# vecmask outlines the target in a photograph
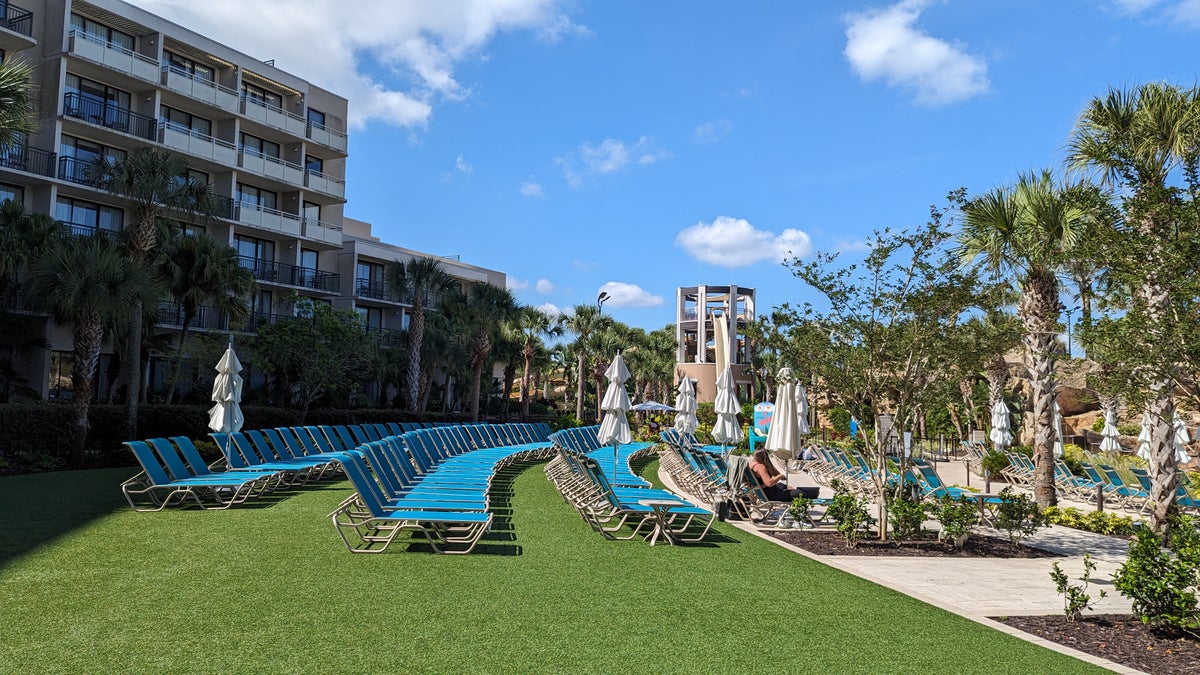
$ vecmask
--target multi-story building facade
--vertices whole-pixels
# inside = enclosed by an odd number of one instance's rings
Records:
[[[255,330],[256,324],[293,313],[293,298],[300,296],[359,310],[371,325],[402,328],[404,305],[373,297],[375,277],[367,274],[368,285],[360,288],[359,248],[385,247],[362,255],[364,261],[415,253],[373,242],[343,232],[348,99],[120,0],[25,0],[4,4],[0,25],[0,45],[4,58],[20,58],[34,67],[39,127],[22,144],[0,151],[0,198],[21,201],[29,211],[51,214],[81,235],[120,231],[129,219],[128,203],[95,187],[89,169],[98,155],[118,160],[138,148],[164,148],[187,158],[193,177],[209,183],[221,202],[216,216],[185,224],[187,231],[202,231],[233,247],[258,282],[250,323],[236,327],[212,310],[202,311],[193,326],[199,330]],[[58,376],[69,363],[70,334],[47,324],[50,347],[41,358],[22,359],[22,376],[46,397],[70,379]],[[168,331],[183,320],[178,307],[166,306],[160,314],[160,330]],[[395,304],[393,318],[385,322],[376,311]],[[464,268],[464,279],[481,276]]]
[[[750,357],[743,330],[755,317],[755,289],[733,285],[725,286],[702,285],[694,287],[677,287],[677,359],[676,378],[689,377],[695,382],[697,400],[701,402],[715,401],[718,362],[730,365],[736,383],[744,396],[752,385],[752,373],[748,372]],[[723,334],[719,340],[717,322],[724,322],[727,329],[727,338]]]

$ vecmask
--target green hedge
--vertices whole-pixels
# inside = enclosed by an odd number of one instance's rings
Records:
[[[0,405],[0,426],[6,433],[0,435],[0,474],[30,473],[65,468],[71,442],[70,406],[66,404],[39,402]],[[327,424],[331,425],[412,421],[464,421],[464,416],[433,414],[416,415],[393,409],[362,409],[358,410],[312,409],[303,421],[298,410],[261,406],[244,406],[245,429]],[[91,467],[131,466],[135,464],[131,455],[121,444],[130,438],[126,428],[124,407],[119,405],[93,405],[90,411],[91,434],[89,439],[87,465]],[[191,405],[149,405],[140,406],[138,439],[183,435],[196,440],[209,438],[207,406]]]

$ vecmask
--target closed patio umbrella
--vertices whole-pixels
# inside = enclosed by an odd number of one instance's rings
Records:
[[[1055,435],[1054,446],[1054,457],[1060,457],[1063,455],[1063,442],[1062,419],[1061,409],[1055,400],[1052,412],[1053,424]]]
[[[1105,413],[1105,423],[1102,430],[1103,439],[1100,445],[1100,451],[1116,453],[1121,451],[1119,440],[1120,433],[1117,427],[1115,419],[1115,411],[1110,408]]]
[[[797,399],[796,384],[790,368],[782,368],[777,375],[778,385],[775,407],[774,418],[768,432],[764,448],[783,461],[785,467],[789,467],[789,461],[795,458],[802,445],[803,439],[800,430],[796,403]]]
[[[740,411],[740,406],[735,393],[735,384],[731,369],[728,365],[716,382],[717,391],[714,406],[716,417],[716,423],[712,431],[713,439],[727,451],[728,446],[739,444],[743,437],[742,431],[737,416]]]
[[[1173,420],[1173,441],[1176,454],[1176,462],[1179,464],[1185,464],[1191,461],[1191,457],[1185,448],[1187,444],[1191,442],[1190,435],[1185,424],[1180,416],[1176,413]]]
[[[617,476],[617,459],[619,445],[630,443],[632,439],[627,414],[631,407],[624,384],[631,376],[619,352],[615,357],[605,373],[608,383],[601,405],[604,416],[598,432],[598,440],[601,445],[613,444],[614,450],[614,461],[613,476]]]
[[[998,399],[991,409],[991,429],[989,437],[998,453],[1011,443],[1012,438],[1009,409],[1002,399]]]
[[[240,431],[244,423],[244,417],[240,407],[243,382],[240,373],[242,366],[235,353],[231,341],[216,367],[217,375],[215,379],[211,399],[216,404],[208,410],[209,418],[208,427],[218,433],[230,433]]]
[[[797,384],[795,397],[797,406],[798,430],[801,435],[806,435],[812,432],[808,421],[809,411],[806,388],[802,385]]]
[[[683,376],[680,380],[675,401],[676,414],[674,428],[681,434],[691,434],[696,430],[698,423],[696,416],[697,403],[694,390],[690,378]]]
[[[1145,411],[1143,415],[1140,432],[1137,438],[1138,443],[1137,456],[1146,460],[1150,460],[1150,450],[1149,450],[1151,418],[1149,411]]]

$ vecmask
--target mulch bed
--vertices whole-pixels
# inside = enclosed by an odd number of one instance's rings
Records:
[[[937,540],[935,533],[926,533],[919,539],[904,541],[900,546],[893,541],[882,542],[873,538],[860,540],[855,548],[848,548],[843,537],[835,531],[823,530],[771,531],[771,536],[818,555],[882,556],[983,558],[1041,558],[1062,557],[1055,553],[1020,544],[1012,544],[1006,539],[976,534],[971,536],[962,550],[956,550],[948,543]]]
[[[1000,617],[996,620],[1036,636],[1133,668],[1157,675],[1192,674],[1200,672],[1200,639],[1184,634],[1172,634],[1155,631],[1130,615],[1101,614],[1087,615],[1077,621],[1068,621],[1061,615],[1043,616]]]

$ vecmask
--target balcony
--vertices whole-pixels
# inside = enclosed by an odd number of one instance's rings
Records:
[[[302,235],[307,238],[340,246],[343,240],[342,235],[342,228],[340,225],[313,219],[305,218],[301,220]]]
[[[310,122],[307,126],[307,138],[312,141],[319,144],[339,151],[345,153],[347,149],[347,136],[344,132],[332,129],[318,123]]]
[[[53,177],[55,169],[55,160],[56,154],[42,149],[21,145],[13,145],[5,147],[0,147],[0,167],[48,177]]]
[[[118,234],[117,231],[107,229],[92,225],[68,222],[64,222],[63,224],[73,236],[84,238],[89,237],[102,237],[111,241],[115,241]]]
[[[161,83],[165,88],[221,109],[233,112],[237,111],[239,97],[236,91],[212,81],[201,78],[197,78],[192,74],[173,66],[165,65],[161,69]]]
[[[102,38],[77,30],[72,30],[69,34],[69,50],[72,55],[100,64],[106,67],[136,78],[156,83],[160,82],[160,67],[157,61],[107,41]]]
[[[97,182],[93,174],[93,164],[95,160],[90,159],[84,160],[75,157],[63,156],[58,159],[58,178],[62,180],[92,187],[97,187]]]
[[[76,92],[67,92],[64,96],[63,115],[132,135],[151,141],[157,141],[157,120],[118,106],[110,102],[82,96]]]
[[[400,296],[392,293],[382,281],[359,277],[355,281],[355,296],[357,297],[396,303],[402,303]]]
[[[301,220],[298,216],[255,204],[243,202],[235,205],[235,218],[238,222],[288,236],[298,237],[302,234]]]
[[[33,13],[10,3],[5,2],[0,17],[0,48],[8,52],[15,52],[35,46],[36,42],[32,35]]]
[[[249,333],[257,333],[260,327],[264,325],[273,324],[286,319],[292,318],[292,315],[284,314],[277,314],[259,311],[254,311],[245,321],[242,326],[242,330]]]
[[[304,175],[304,186],[312,190],[344,200],[345,192],[345,181],[328,176],[320,172],[312,170],[305,170]]]
[[[230,323],[228,315],[211,306],[201,305],[189,325],[189,330],[215,330],[224,331],[229,330]],[[183,305],[177,302],[164,302],[159,307],[156,323],[161,326],[182,328],[185,313]]]
[[[263,176],[269,177],[293,185],[300,185],[304,183],[304,176],[303,167],[272,156],[263,154],[253,149],[239,146],[238,153],[238,166]]]
[[[302,137],[306,136],[308,124],[304,118],[296,115],[252,97],[243,94],[240,98],[241,102],[241,113],[249,119],[265,125],[284,130],[294,135]]]
[[[159,126],[159,133],[158,140],[167,147],[212,161],[225,166],[232,166],[237,155],[236,146],[231,143],[200,133],[189,128],[166,120],[161,120]]]
[[[340,275],[304,267],[246,256],[239,256],[239,265],[252,273],[256,280],[307,288],[324,292],[335,293],[340,292]]]

